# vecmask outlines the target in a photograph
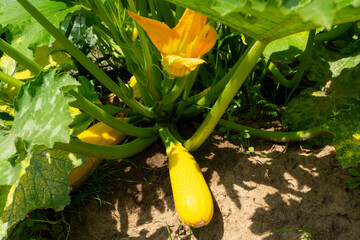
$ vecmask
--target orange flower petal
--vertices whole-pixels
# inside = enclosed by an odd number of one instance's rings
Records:
[[[203,55],[210,51],[216,42],[217,38],[217,34],[214,28],[209,25],[206,25],[206,26],[202,28],[200,32],[195,39],[188,47],[186,53],[185,57],[199,58]]]
[[[196,12],[189,9],[186,9],[184,13],[180,19],[178,23],[173,29],[177,34],[178,36],[182,36],[178,44],[178,49],[176,49],[180,52],[185,52],[186,49],[188,45],[189,44],[193,41],[201,30],[205,25],[207,20],[207,17],[201,14]]]
[[[179,38],[179,36],[176,36],[176,33],[170,29],[167,25],[161,22],[151,19],[140,16],[128,10],[128,14],[146,31],[149,37],[158,50],[162,53],[166,53],[166,49],[167,49],[170,43],[174,42],[174,39]],[[165,52],[164,51],[165,48]]]
[[[181,77],[186,76],[196,69],[197,66],[205,62],[204,60],[196,58],[184,58],[177,55],[167,55],[163,57],[162,62],[163,68],[170,76],[171,77]]]

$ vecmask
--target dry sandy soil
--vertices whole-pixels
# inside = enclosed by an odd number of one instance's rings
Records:
[[[167,164],[167,159],[161,142],[157,142],[147,150],[131,159],[138,167],[128,166],[123,173],[123,178],[147,183],[138,183],[120,182],[106,198],[111,204],[100,207],[96,204],[90,203],[82,209],[81,217],[72,228],[72,240],[98,240],[159,239],[252,240],[277,240],[306,239],[300,230],[308,229],[316,240],[353,240],[360,239],[360,190],[348,190],[344,181],[349,176],[335,159],[336,153],[333,147],[329,146],[315,150],[306,150],[295,144],[290,145],[283,154],[285,144],[274,144],[270,142],[253,142],[256,154],[251,154],[243,149],[224,140],[215,133],[202,147],[193,153],[198,162],[213,195],[215,206],[214,217],[209,225],[200,229],[192,229],[182,225],[174,207]],[[275,232],[271,231],[287,227],[292,229]]]

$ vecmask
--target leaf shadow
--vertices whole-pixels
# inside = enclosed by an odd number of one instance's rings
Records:
[[[203,146],[193,153],[212,192],[215,205],[214,217],[208,226],[200,229],[192,229],[183,225],[177,215],[173,201],[165,151],[160,140],[145,151],[129,159],[138,167],[131,167],[124,172],[122,178],[139,182],[120,182],[109,195],[108,200],[112,205],[104,206],[90,216],[85,214],[81,227],[72,234],[74,239],[108,239],[170,239],[211,239],[249,239],[249,235],[257,239],[295,239],[299,233],[295,230],[272,233],[270,232],[283,227],[312,228],[316,229],[318,239],[343,239],[334,237],[347,233],[351,235],[360,231],[355,229],[352,224],[356,223],[356,219],[360,220],[360,192],[352,193],[347,192],[344,185],[345,174],[335,158],[335,153],[330,146],[326,155],[322,149],[307,151],[296,145],[290,145],[288,152],[281,153],[285,146],[266,142],[255,143],[255,155],[244,152],[238,147],[224,140],[215,134],[206,141]],[[82,236],[78,238],[80,232]]]

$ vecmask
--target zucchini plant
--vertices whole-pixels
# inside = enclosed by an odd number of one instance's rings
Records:
[[[219,124],[235,131],[247,131],[251,136],[280,142],[301,141],[330,133],[341,164],[345,167],[356,166],[360,158],[360,109],[359,82],[356,70],[360,57],[358,46],[360,7],[358,1],[302,1],[168,0],[135,1],[131,0],[79,0],[75,1],[59,0],[0,0],[0,88],[0,214],[0,237],[5,239],[9,231],[32,210],[39,208],[63,209],[70,201],[69,192],[80,183],[102,159],[128,158],[144,150],[160,137],[164,143],[169,160],[170,177],[176,207],[180,217],[188,226],[201,227],[209,223],[213,215],[213,202],[210,191],[191,152],[199,148]],[[307,78],[315,80],[322,91],[305,91],[289,101],[284,120],[293,131],[275,132],[250,128],[221,118],[245,81],[251,74],[260,58],[267,62],[263,72],[270,70],[275,81],[294,92],[307,73]],[[205,56],[218,43],[218,48],[226,39],[219,35],[219,22],[242,34],[247,44],[234,64],[215,75],[220,79],[199,94],[193,90],[200,72],[211,58]],[[189,139],[182,139],[176,124],[183,119],[205,113],[206,117]],[[328,43],[348,32],[347,44],[334,55]],[[121,106],[100,103],[97,92],[110,93],[120,99]],[[301,61],[295,72],[286,72],[280,66],[297,56]],[[215,56],[215,64],[209,65],[216,70],[219,58],[236,53],[229,51]],[[331,75],[323,70],[323,59],[329,59]],[[102,66],[102,59],[106,59],[110,66]],[[309,61],[319,65],[318,69]],[[343,70],[348,72],[341,78]],[[128,136],[124,143],[118,144]],[[120,113],[123,118],[115,117]]]

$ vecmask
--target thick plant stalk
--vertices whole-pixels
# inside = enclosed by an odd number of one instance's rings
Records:
[[[15,87],[17,91],[19,91],[21,87],[24,83],[21,81],[4,73],[1,70],[0,72],[0,80],[12,86],[13,87]]]
[[[33,61],[14,48],[9,44],[2,39],[0,37],[0,50],[4,52],[16,61],[21,64],[26,68],[30,70],[30,72],[31,72],[36,75],[42,71],[43,69],[42,67]]]
[[[67,151],[83,155],[90,157],[106,159],[122,159],[130,157],[144,150],[145,149],[158,139],[158,135],[146,138],[138,138],[128,143],[112,146],[105,146],[101,145],[82,142],[78,140],[72,140],[68,143],[56,142],[53,147],[56,148]]]
[[[243,60],[219,97],[213,106],[211,110],[201,125],[192,137],[185,142],[184,145],[189,151],[193,151],[200,147],[203,143],[213,131],[218,122],[232,100],[249,74],[264,50],[267,44],[266,42],[256,41]]]
[[[338,37],[350,29],[354,24],[354,22],[347,22],[349,23],[344,23],[339,25],[333,29],[329,31],[325,32],[322,32],[316,35],[315,40],[316,41],[329,41],[334,39]]]
[[[226,85],[230,80],[233,75],[238,68],[252,46],[253,44],[249,46],[247,50],[242,56],[228,72],[217,84],[211,87],[210,91],[208,91],[208,92],[189,107],[185,109],[182,113],[181,117],[191,118],[195,116],[205,109],[205,108],[209,107],[212,102],[216,100],[216,99],[221,93],[221,92]]]
[[[259,138],[276,142],[287,142],[304,141],[308,139],[316,137],[327,133],[326,129],[322,126],[315,127],[307,130],[290,132],[278,132],[262,130],[249,127],[234,123],[226,120],[220,119],[218,124],[236,132],[242,132],[248,130],[251,136]]]
[[[183,92],[183,89],[184,91],[186,85],[189,81],[188,82],[188,77],[182,77],[184,78],[180,78],[176,79],[176,81],[175,85],[171,91],[166,95],[164,95],[161,101],[161,102],[163,105],[167,105],[175,101]]]
[[[69,93],[77,99],[71,105],[84,111],[91,115],[100,121],[106,124],[119,131],[131,136],[142,137],[149,137],[157,134],[157,131],[155,127],[146,127],[146,128],[134,126],[130,124],[125,123],[116,119],[110,114],[100,108],[75,91],[70,89]]]

